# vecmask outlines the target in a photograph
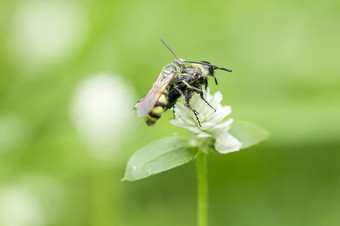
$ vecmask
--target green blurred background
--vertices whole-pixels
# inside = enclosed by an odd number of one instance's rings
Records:
[[[148,128],[132,109],[135,103],[151,86],[162,67],[170,63],[174,58],[158,39],[163,38],[181,58],[192,60],[207,60],[217,65],[233,69],[233,73],[217,72],[219,87],[210,82],[211,91],[220,90],[224,96],[223,103],[233,107],[232,118],[257,123],[271,132],[271,139],[265,143],[243,151],[226,155],[210,154],[209,159],[209,225],[279,225],[339,225],[340,219],[340,24],[340,2],[335,0],[315,1],[222,0],[210,1],[60,1],[27,0],[23,1],[1,1],[0,8],[0,226],[79,225],[107,226],[112,225],[196,225],[196,181],[195,162],[138,182],[121,182],[127,160],[139,148],[157,139],[178,134],[187,136],[186,132],[169,124],[172,113],[168,111],[156,126]]]

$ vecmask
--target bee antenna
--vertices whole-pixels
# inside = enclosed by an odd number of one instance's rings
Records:
[[[217,66],[210,63],[205,62],[191,61],[185,61],[183,62],[190,63],[195,63],[204,65],[211,66],[215,69],[218,69],[230,72],[232,72],[232,71],[231,69],[223,68]]]
[[[180,60],[179,59],[172,49],[164,42],[166,41],[164,41],[161,39],[160,39],[163,44],[169,49],[176,58],[176,59]]]
[[[189,63],[193,63],[205,65],[212,65],[204,62],[192,61],[190,61],[186,60],[183,62]]]
[[[216,67],[214,69],[218,69],[230,72],[232,72],[232,70],[230,69],[217,67],[218,66],[212,65]]]

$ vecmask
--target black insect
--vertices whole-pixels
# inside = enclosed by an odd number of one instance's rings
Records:
[[[172,49],[162,40],[161,40],[166,47],[171,51],[176,58],[172,63],[164,67],[158,76],[151,88],[145,96],[141,98],[139,102],[135,106],[135,108],[139,117],[145,117],[145,121],[149,126],[155,124],[164,112],[174,106],[180,96],[185,106],[192,110],[196,117],[199,126],[201,126],[200,122],[197,116],[199,113],[189,105],[190,100],[194,92],[199,93],[201,98],[213,109],[215,109],[204,99],[202,85],[206,88],[208,85],[208,81],[207,77],[210,76],[214,77],[216,85],[218,83],[214,74],[214,70],[218,69],[231,72],[231,69],[221,68],[206,61],[196,62],[198,61],[188,61],[178,58]],[[185,63],[192,63],[186,67]]]

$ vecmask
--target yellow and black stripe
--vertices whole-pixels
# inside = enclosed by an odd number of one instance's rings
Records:
[[[168,103],[167,97],[168,93],[168,91],[169,90],[165,89],[157,101],[157,102],[150,112],[145,116],[145,120],[148,126],[155,124],[159,119],[166,109],[164,108],[166,107]]]

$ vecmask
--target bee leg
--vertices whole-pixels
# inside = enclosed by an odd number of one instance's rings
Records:
[[[198,112],[194,109],[191,107],[190,103],[189,103],[192,96],[192,94],[191,90],[185,90],[185,93],[184,93],[179,89],[175,87],[175,88],[180,94],[182,98],[183,104],[187,107],[193,112],[195,116],[199,126],[201,127],[201,125],[200,121],[198,117],[199,112]]]
[[[199,127],[202,127],[200,121],[198,117],[199,112],[198,112],[194,109],[188,104],[189,105],[184,105],[187,107],[193,112],[195,116],[198,123]]]
[[[173,119],[177,118],[176,117],[175,112],[175,106],[172,107],[173,113]]]
[[[190,104],[190,100],[192,96],[192,92],[189,90],[185,90],[188,92],[185,92],[185,104],[186,102],[185,106],[189,108],[194,114],[198,123],[199,127],[202,127],[200,121],[198,117],[199,112],[198,112],[194,109],[192,108]]]
[[[201,93],[199,93],[202,100],[212,109],[216,112],[216,109],[204,98],[203,93],[202,91]]]
[[[196,92],[201,93],[202,91],[203,90],[192,86],[185,81],[182,81],[182,83],[184,83],[187,87],[188,88]]]
[[[216,109],[209,104],[211,103],[207,103],[209,102],[204,98],[203,93],[203,91],[200,85],[200,88],[197,88],[190,85],[187,82],[183,81],[182,81],[188,88],[193,90],[194,92],[199,93],[202,100],[211,108],[216,112]],[[207,80],[205,80],[206,85],[205,88],[207,88]]]
[[[203,85],[205,86],[205,90],[207,91],[208,85],[208,79],[204,79]]]

